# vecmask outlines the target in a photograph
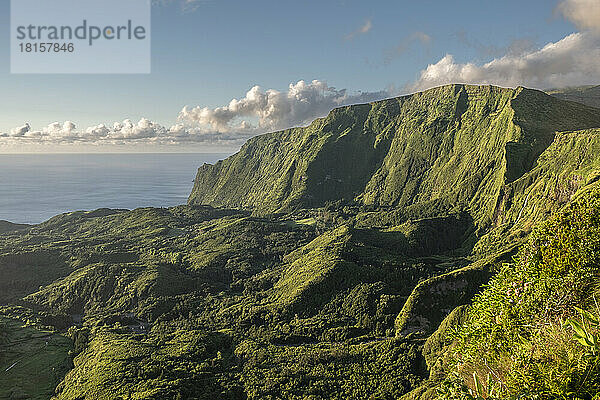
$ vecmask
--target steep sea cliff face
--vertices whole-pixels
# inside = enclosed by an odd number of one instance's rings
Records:
[[[559,151],[559,142],[567,144],[562,132],[583,130],[600,126],[600,115],[596,109],[575,103],[562,101],[541,92],[522,88],[508,89],[486,86],[450,85],[411,95],[368,104],[339,108],[305,128],[297,128],[265,135],[250,139],[237,154],[214,165],[205,165],[199,169],[189,203],[242,207],[262,213],[322,206],[328,202],[339,201],[357,204],[402,207],[417,217],[433,216],[453,211],[467,210],[479,226],[487,226],[498,221],[517,220],[530,188],[523,178],[535,168],[540,157],[552,145],[551,151]],[[597,142],[593,132],[579,137],[580,142]],[[571,141],[578,141],[577,135],[571,135]],[[563,183],[577,186],[578,182]]]

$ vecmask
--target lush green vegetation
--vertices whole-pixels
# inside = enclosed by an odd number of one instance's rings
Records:
[[[449,393],[462,393],[459,388],[466,385],[475,393],[475,381],[480,382],[482,395],[488,398],[556,399],[568,398],[579,399],[595,399],[600,391],[600,358],[598,338],[598,283],[600,276],[600,191],[594,191],[580,197],[563,212],[537,228],[520,251],[514,263],[505,264],[483,292],[476,297],[467,314],[466,321],[456,332],[456,338],[451,352],[455,362],[450,379],[444,383],[448,385],[441,398],[454,398]]]
[[[6,221],[0,220],[0,233],[9,232],[28,228],[30,226],[23,224],[16,224]]]
[[[556,89],[548,91],[548,93],[560,99],[572,101],[577,102],[588,105],[593,107],[600,108],[600,86],[585,86],[583,87],[578,87],[562,89]]]
[[[252,138],[238,154],[214,166],[201,167],[189,205],[166,209],[108,210],[63,214],[36,226],[0,225],[0,398],[107,399],[412,399],[457,398],[592,399],[598,389],[598,258],[600,254],[600,129],[600,111],[530,90],[452,85],[409,96],[335,110],[310,126]]]
[[[46,326],[28,310],[4,307],[0,309],[0,397],[10,399],[34,399],[39,400],[51,398],[55,388],[72,365],[70,356],[71,340],[64,335],[57,333],[51,326]]]
[[[188,206],[167,209],[140,209],[129,212],[102,210],[62,215],[26,231],[2,235],[0,254],[2,271],[29,285],[6,285],[5,297],[17,300],[26,289],[31,293],[16,301],[69,337],[69,347],[74,366],[57,389],[57,398],[72,399],[80,396],[126,398],[267,398],[279,394],[298,399],[311,392],[318,398],[328,398],[336,394],[343,398],[372,395],[378,398],[394,398],[411,389],[424,375],[418,342],[394,337],[394,321],[404,301],[419,281],[468,263],[470,219],[459,216],[413,221],[387,228],[353,227],[357,210],[320,209],[264,218],[250,217],[247,212]],[[53,258],[35,257],[31,254],[53,254]],[[268,390],[263,386],[266,378],[271,382]]]

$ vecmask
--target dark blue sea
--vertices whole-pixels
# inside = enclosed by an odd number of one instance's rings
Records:
[[[197,168],[204,163],[213,163],[228,156],[227,154],[137,154],[8,154],[0,155],[0,220],[6,220],[17,223],[40,223],[59,213],[80,210],[91,210],[104,207],[133,209],[140,207],[164,207],[185,204],[192,187]]]

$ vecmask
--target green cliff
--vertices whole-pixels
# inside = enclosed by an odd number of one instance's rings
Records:
[[[199,169],[189,203],[249,208],[258,213],[292,210],[297,208],[318,207],[332,201],[409,208],[418,217],[435,215],[454,210],[469,210],[479,227],[494,223],[508,186],[531,170],[539,156],[554,141],[556,132],[581,130],[600,126],[600,116],[598,110],[578,104],[560,101],[541,92],[522,88],[508,89],[486,86],[449,85],[408,96],[334,110],[325,118],[317,120],[309,126],[260,136],[249,140],[237,154],[214,165],[205,165]]]

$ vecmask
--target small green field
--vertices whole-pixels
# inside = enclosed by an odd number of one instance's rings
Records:
[[[55,388],[71,365],[69,353],[72,347],[70,339],[64,336],[45,329],[33,323],[23,321],[5,316],[0,316],[1,341],[0,346],[0,385],[3,389],[0,393],[0,399],[49,399],[54,393]]]

